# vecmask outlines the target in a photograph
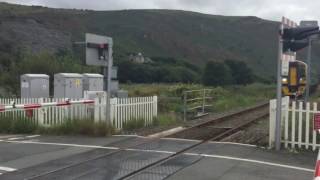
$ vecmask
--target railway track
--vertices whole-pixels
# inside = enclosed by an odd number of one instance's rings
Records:
[[[264,103],[257,106],[241,111],[208,121],[188,128],[169,137],[197,139],[202,141],[197,142],[192,145],[158,160],[156,160],[141,168],[135,169],[119,178],[122,180],[126,179],[130,179],[140,174],[161,164],[177,157],[185,153],[190,150],[195,148],[209,141],[218,141],[227,137],[248,126],[255,121],[264,117],[268,116],[268,103]],[[25,178],[25,180],[40,179],[47,179],[46,177],[56,173],[63,172],[70,169],[75,168],[84,164],[91,163],[98,160],[114,155],[118,153],[123,152],[130,148],[133,148],[160,140],[160,138],[147,138],[140,142],[119,149],[114,151],[98,155],[90,159],[88,159],[74,163],[49,171],[38,174],[31,177]]]
[[[254,122],[269,115],[269,103],[264,103],[257,106],[253,107],[234,113],[218,118],[210,120],[206,122],[198,124],[170,136],[168,137],[196,139],[202,140],[201,141],[178,152],[167,157],[157,161],[145,167],[130,173],[120,179],[123,180],[128,180],[142,173],[170,160],[175,158],[180,155],[209,141],[218,141],[233,134],[242,129],[245,128]],[[223,128],[214,126],[222,123],[225,124],[235,123],[235,119],[237,123],[233,127]],[[252,115],[253,112],[256,115]],[[249,118],[244,120],[243,118]],[[241,122],[237,121],[241,120]]]
[[[223,139],[232,134],[245,128],[252,123],[260,119],[268,116],[269,112],[268,107],[269,103],[263,103],[256,106],[248,108],[244,110],[240,111],[227,115],[217,118],[195,125],[177,133],[169,136],[177,139],[178,138],[191,139],[202,140],[211,138],[216,141]]]

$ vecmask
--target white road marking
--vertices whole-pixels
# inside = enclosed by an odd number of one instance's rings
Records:
[[[0,166],[0,170],[3,171],[12,172],[18,170],[13,168]]]
[[[304,168],[296,166],[287,165],[283,164],[275,163],[264,161],[255,160],[249,159],[240,158],[229,156],[212,155],[206,154],[189,153],[185,153],[186,155],[197,156],[209,157],[214,158],[225,159],[239,161],[247,162],[252,163],[267,165],[272,166],[281,167],[285,168],[298,170],[310,172],[314,172],[314,170],[312,169]]]
[[[241,143],[227,142],[221,142],[213,141],[209,141],[209,143],[214,144],[223,144],[238,145],[243,146],[254,147],[258,147],[256,145],[246,144]]]
[[[200,140],[184,139],[180,138],[162,138],[160,139],[169,140],[173,140],[180,141],[193,142],[200,142]]]
[[[26,138],[33,138],[41,136],[39,135],[29,135],[31,136],[26,136]]]
[[[184,153],[185,155],[194,156],[199,156],[213,158],[225,159],[230,160],[246,162],[251,163],[266,165],[271,166],[280,167],[284,168],[297,170],[309,172],[314,172],[314,170],[312,169],[305,168],[301,167],[288,165],[284,164],[275,163],[251,159],[240,158],[236,157],[229,156],[215,155],[209,154],[189,153]],[[20,144],[29,144],[50,145],[62,146],[75,147],[80,147],[87,148],[100,149],[119,150],[122,148],[116,147],[109,147],[103,146],[87,145],[75,144],[55,143],[42,142],[22,141],[4,141],[4,142]],[[144,152],[157,153],[170,154],[174,154],[177,152],[171,151],[167,151],[151,150],[137,149],[128,148],[122,150],[131,151]],[[2,170],[1,168],[0,166],[0,170]]]
[[[112,135],[115,137],[136,137],[143,138],[147,138],[147,137],[136,135]]]
[[[165,151],[153,150],[137,149],[131,149],[127,148],[129,149],[125,149],[123,150],[130,151],[145,152],[157,153],[168,154],[175,154],[176,152],[169,151]]]
[[[7,140],[12,141],[17,140],[24,139],[24,137],[17,137],[15,138],[10,138]]]
[[[63,146],[74,147],[80,147],[87,148],[100,149],[104,149],[117,150],[121,148],[116,147],[108,147],[102,146],[88,145],[74,144],[58,143],[39,142],[33,141],[2,141],[4,142],[20,144],[30,144],[47,145]]]

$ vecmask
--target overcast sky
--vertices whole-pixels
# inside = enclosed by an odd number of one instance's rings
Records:
[[[14,3],[30,5],[38,5],[59,8],[74,8],[83,9],[106,10],[135,9],[174,9],[187,10],[211,14],[245,16],[249,15],[252,16],[256,16],[267,19],[279,21],[283,15],[288,17],[296,21],[305,20],[316,20],[320,19],[320,13],[319,9],[320,5],[320,0],[0,0],[1,1],[5,1],[10,3]]]

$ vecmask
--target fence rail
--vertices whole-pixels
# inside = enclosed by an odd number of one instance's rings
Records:
[[[317,103],[307,103],[292,101],[291,105],[288,97],[283,99],[282,109],[281,126],[282,132],[281,137],[281,141],[284,145],[285,148],[302,148],[316,150],[317,147],[320,147],[320,144],[317,131],[314,130],[313,118],[316,113],[320,113]],[[269,145],[272,147],[275,139],[274,134],[275,128],[276,100],[270,100],[270,128]]]
[[[30,110],[14,109],[0,113],[0,118],[3,117],[9,116],[15,119],[20,118],[28,118],[33,123],[39,125],[48,127],[63,124],[67,120],[93,119],[96,122],[107,122],[108,117],[107,114],[107,108],[110,108],[110,115],[111,119],[110,123],[117,129],[121,129],[126,122],[137,119],[145,121],[145,125],[148,125],[152,123],[153,118],[157,116],[157,96],[151,97],[120,98],[114,98],[110,99],[110,106],[107,106],[107,101],[106,96],[94,98],[94,105],[86,104],[73,104],[69,106],[56,106],[42,107]],[[21,99],[6,98],[4,99],[0,99],[0,105],[10,106],[14,104],[34,104],[45,103],[62,102],[66,99],[43,98]],[[71,99],[71,101],[78,101],[82,99]]]

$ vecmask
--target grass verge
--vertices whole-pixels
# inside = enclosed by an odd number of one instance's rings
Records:
[[[11,134],[9,133],[24,134],[30,134],[35,133],[39,134],[62,135],[77,135],[100,136],[107,136],[111,135],[115,133],[115,129],[111,126],[104,122],[96,123],[95,124],[93,120],[87,119],[67,120],[62,124],[50,127],[46,127],[40,126],[34,123],[29,119],[27,118],[8,116],[4,117],[0,117],[0,133]]]

